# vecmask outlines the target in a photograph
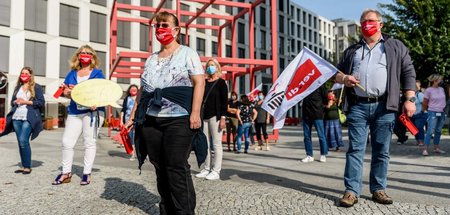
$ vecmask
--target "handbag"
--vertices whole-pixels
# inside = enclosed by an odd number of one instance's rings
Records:
[[[341,103],[342,99],[343,91],[345,86],[344,85],[341,89],[341,90],[337,106],[338,106],[338,114],[340,123],[343,124],[345,123],[347,118],[346,117],[346,116],[339,107]]]

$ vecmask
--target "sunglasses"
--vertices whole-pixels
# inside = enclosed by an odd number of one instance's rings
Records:
[[[93,53],[87,52],[81,52],[78,54],[84,54],[93,55]]]
[[[158,24],[154,24],[153,27],[156,28],[168,28],[170,25],[167,23],[156,23]]]

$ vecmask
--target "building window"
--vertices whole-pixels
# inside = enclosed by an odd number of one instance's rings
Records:
[[[212,7],[213,8],[217,10],[220,10],[220,5],[216,4],[213,4]]]
[[[290,42],[291,42],[290,46],[291,52],[295,52],[295,39],[292,38]]]
[[[313,19],[313,24],[315,30],[317,27],[317,19],[315,16]]]
[[[260,59],[267,59],[267,55],[264,53],[260,53]]]
[[[220,21],[217,19],[212,19],[212,26],[220,26]],[[216,30],[211,29],[212,35],[213,36],[218,36],[218,31]]]
[[[279,27],[279,31],[280,33],[284,33],[284,17],[281,15],[279,15],[278,25]]]
[[[106,66],[107,68],[108,62],[106,60],[106,52],[98,51],[96,51],[97,56],[100,60],[100,68],[105,76],[106,70]]]
[[[216,57],[217,55],[218,57],[218,43],[214,41],[212,41],[212,47],[211,45],[212,52],[212,56]]]
[[[227,6],[226,7],[226,13],[231,14],[233,13],[233,7]]]
[[[285,65],[284,58],[280,57],[279,59],[279,63],[280,73],[280,75],[285,68]]]
[[[308,26],[311,27],[312,27],[312,18],[311,14],[308,14]]]
[[[140,50],[143,51],[147,52],[148,51],[149,43],[149,25],[141,24],[140,25],[140,32],[139,36],[140,42]]]
[[[260,40],[261,47],[262,49],[266,49],[266,31],[262,30],[260,31],[261,35],[261,42]]]
[[[310,28],[308,31],[308,36],[309,42],[312,42],[312,38],[313,40],[312,35],[312,31]]]
[[[143,6],[153,7],[153,0],[140,0],[140,5]],[[151,18],[153,14],[152,12],[142,11],[140,13],[142,17]]]
[[[302,16],[303,20],[303,24],[307,25],[306,24],[306,13],[307,12],[303,11],[303,18]]]
[[[166,0],[163,6],[163,8],[167,8],[171,9],[173,4],[172,5],[173,0]]]
[[[197,20],[197,24],[201,25],[205,25],[205,18],[201,17],[199,17],[195,20]],[[197,32],[205,33],[205,29],[203,28],[197,28]]]
[[[25,5],[25,29],[28,30],[42,32],[46,32],[47,16],[47,1],[43,0],[35,0],[31,1],[27,1]]]
[[[300,52],[302,50],[301,41],[297,41],[297,51]]]
[[[2,51],[0,53],[0,71],[5,72],[10,72],[8,71],[9,69],[9,37],[1,36],[0,37],[0,47],[2,47]]]
[[[197,38],[196,39],[197,53],[201,56],[205,56],[205,39]]]
[[[245,24],[241,23],[238,23],[238,43],[245,44]]]
[[[300,14],[300,9],[297,8],[296,12],[297,10],[296,18],[297,16],[297,21],[300,22],[301,21],[300,18],[301,12]]]
[[[239,94],[244,95],[246,94],[245,89],[245,76],[240,76],[239,79]]]
[[[229,26],[225,29],[226,31],[226,39],[231,40],[232,40],[232,35],[231,26]]]
[[[317,32],[314,32],[314,43],[317,44]]]
[[[106,25],[107,27],[106,15],[90,11],[90,41],[95,42],[106,44]]]
[[[107,0],[91,0],[90,2],[94,4],[101,5],[106,7],[107,5]]]
[[[10,26],[10,21],[11,1],[7,0],[3,1],[0,1],[0,25]]]
[[[339,40],[338,43],[338,51],[340,52],[344,50],[344,41],[343,40]]]
[[[229,45],[224,46],[226,47],[226,57],[232,57],[232,47],[233,46]]]
[[[348,34],[351,36],[355,36],[356,34],[356,29],[357,29],[356,25],[352,24],[353,25],[349,25],[348,28]]]
[[[343,37],[344,35],[344,31],[343,26],[339,26],[338,29],[338,37]]]
[[[295,27],[294,22],[291,22],[290,25],[290,29],[291,27],[290,32],[293,37],[295,33]]]
[[[125,84],[130,84],[130,78],[116,78],[116,82],[118,83]],[[131,61],[131,59],[129,58],[122,58],[121,61]]]
[[[301,26],[299,25],[297,25],[297,38],[301,38]]]
[[[62,4],[60,6],[60,36],[63,36],[73,38],[78,38],[79,15],[78,8]]]
[[[118,22],[117,37],[117,45],[121,47],[131,48],[130,47],[130,35],[131,37],[130,23],[128,22],[124,22],[120,21]]]
[[[279,37],[279,45],[278,43],[279,47],[279,53],[282,54],[284,53],[284,46],[285,44],[284,37]]]
[[[246,52],[244,48],[238,48],[238,58],[245,59],[246,57]],[[238,65],[242,67],[246,65],[243,64],[240,64]]]
[[[264,7],[260,7],[260,25],[266,27],[266,9]]]
[[[131,5],[131,0],[117,0],[116,3],[126,4]],[[127,9],[119,9],[117,10],[125,12],[130,13],[131,11]]]
[[[284,0],[278,0],[278,10],[284,12]]]
[[[46,44],[42,42],[33,41],[29,40],[25,40],[25,60],[24,58],[25,65],[30,66],[33,70],[35,75],[38,76],[45,76],[46,72]]]
[[[181,6],[181,10],[184,11],[188,11],[190,10],[190,6],[186,4],[182,3],[179,5]],[[185,16],[181,15],[180,21],[183,23],[185,23],[189,20],[189,16]]]
[[[189,43],[189,38],[187,43],[185,42],[186,38],[186,35],[184,34],[180,34],[180,41],[181,43],[180,44],[184,45],[188,45]]]
[[[69,61],[78,48],[74,47],[66,46],[62,46],[61,44],[60,49],[60,67],[59,72],[60,70],[59,77],[64,79],[71,69],[69,63]]]
[[[332,25],[328,24],[328,34],[331,35],[331,26]]]

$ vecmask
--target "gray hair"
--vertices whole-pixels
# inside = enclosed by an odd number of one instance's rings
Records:
[[[377,16],[377,18],[379,22],[383,22],[382,14],[377,10],[373,9],[367,9],[363,11],[360,18],[360,22],[362,22],[365,16],[369,13],[375,13]]]

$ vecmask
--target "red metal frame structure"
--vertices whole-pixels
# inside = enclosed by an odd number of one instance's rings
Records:
[[[254,74],[259,71],[270,69],[272,70],[272,82],[274,83],[278,76],[277,29],[277,17],[276,0],[271,0],[271,32],[272,58],[268,60],[255,59],[254,52],[255,47],[254,34],[254,12],[256,7],[264,2],[264,0],[256,0],[250,3],[238,2],[230,0],[183,0],[183,2],[194,2],[203,4],[203,6],[195,12],[186,11],[181,9],[181,0],[176,0],[176,10],[162,7],[167,0],[161,0],[157,7],[140,6],[118,3],[114,0],[110,21],[110,74],[109,79],[113,78],[139,78],[143,71],[144,62],[125,61],[123,58],[146,59],[152,51],[152,27],[149,28],[149,43],[148,52],[127,52],[123,51],[117,52],[117,38],[118,22],[134,22],[149,25],[154,23],[155,14],[159,12],[166,11],[177,15],[179,19],[183,16],[187,16],[189,18],[187,22],[181,22],[180,25],[185,31],[185,44],[189,44],[189,28],[210,29],[214,31],[218,31],[218,57],[215,57],[222,67],[222,71],[226,73],[223,78],[232,81],[232,88],[236,90],[236,78],[248,74],[250,75],[250,88],[254,89],[255,85]],[[237,20],[244,17],[248,12],[249,16],[249,58],[237,58],[237,41],[236,28]],[[222,51],[222,47],[223,41],[222,36],[223,30],[230,26],[232,33],[232,57],[225,57]],[[212,5],[222,5],[240,9],[238,13],[234,15],[226,15],[210,14],[206,13],[206,9]],[[153,16],[149,18],[138,18],[122,17],[118,15],[118,9],[136,10],[143,12],[152,12]],[[225,20],[225,23],[219,26],[214,26],[202,24],[193,24],[193,21],[200,17],[221,20]],[[273,134],[268,136],[270,140],[278,140],[278,131],[275,129]],[[200,56],[201,62],[205,62],[211,57]],[[109,110],[108,116],[110,120],[111,115]],[[108,133],[110,137],[110,128]]]

